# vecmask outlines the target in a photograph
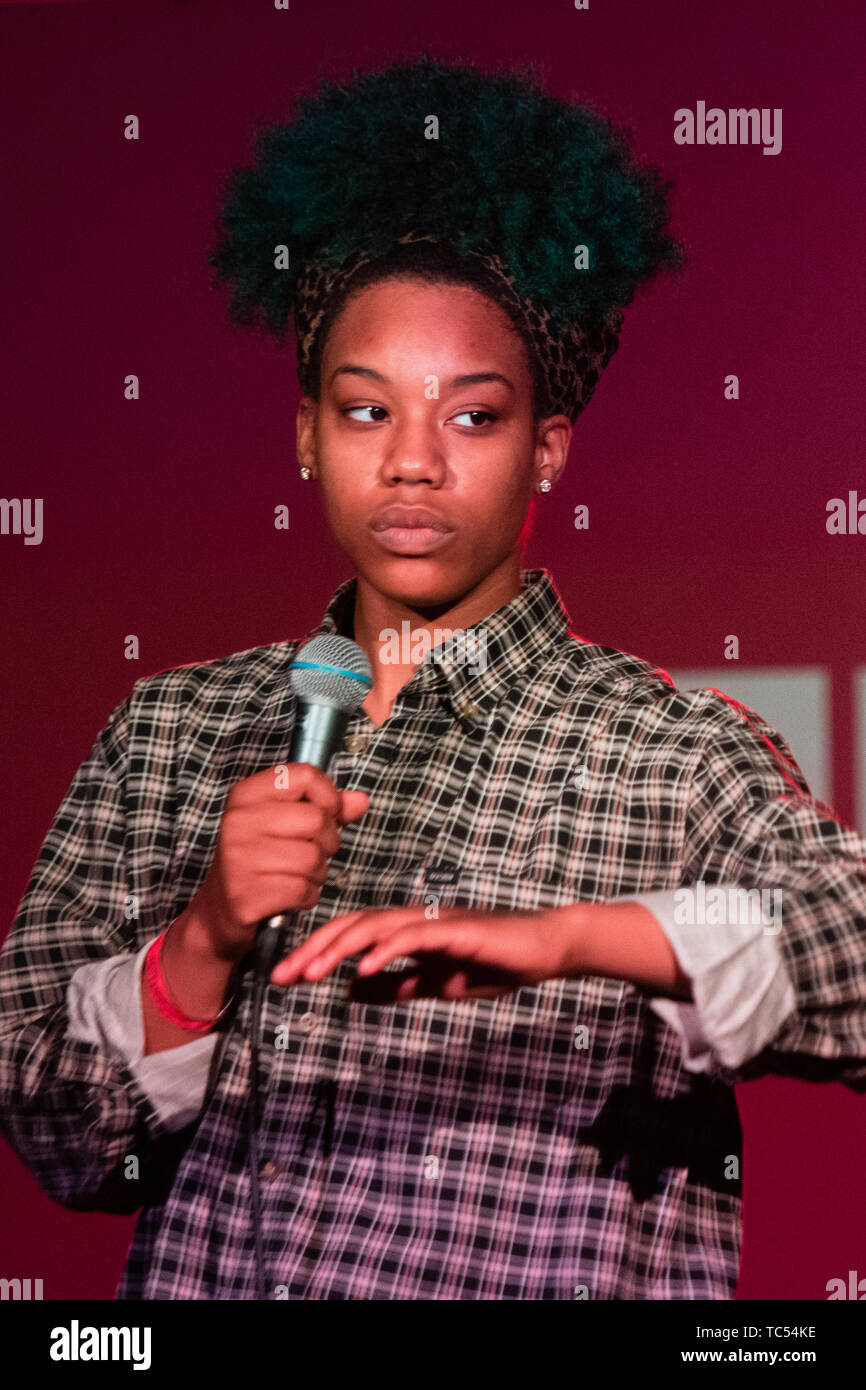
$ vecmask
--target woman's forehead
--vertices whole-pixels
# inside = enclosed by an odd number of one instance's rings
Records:
[[[495,363],[514,371],[527,370],[522,343],[504,309],[482,292],[469,286],[390,278],[365,287],[349,298],[332,326],[325,345],[324,359],[330,366],[350,348],[363,350],[366,359],[379,354],[397,361],[401,356],[443,362],[459,359],[466,364],[465,371],[477,370],[481,357],[490,371]]]

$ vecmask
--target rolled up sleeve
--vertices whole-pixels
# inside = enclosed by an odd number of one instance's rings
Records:
[[[126,954],[82,966],[73,975],[67,990],[68,1036],[91,1042],[124,1063],[138,1082],[168,1132],[173,1132],[192,1122],[201,1111],[218,1036],[212,1033],[177,1047],[145,1056],[140,989],[144,960],[152,942],[148,941],[136,955]]]
[[[681,1035],[683,1066],[688,1070],[699,1074],[723,1067],[736,1068],[759,1053],[774,1038],[796,1009],[796,996],[779,949],[763,923],[733,921],[714,925],[684,922],[683,905],[674,889],[636,895],[633,899],[651,911],[668,938],[681,968],[691,982],[693,1002],[656,997],[648,1000],[653,1011]],[[727,896],[737,885],[720,885]]]
[[[756,712],[716,691],[707,691],[709,726],[695,765],[686,826],[680,887],[670,892],[643,894],[637,899],[655,913],[693,987],[693,1006],[655,999],[653,1010],[681,1031],[693,1030],[685,1050],[695,1071],[701,1061],[733,1082],[772,1073],[812,1080],[836,1080],[858,1091],[866,1089],[866,840],[837,818],[831,807],[813,797],[785,739]],[[761,924],[748,922],[742,909],[709,908],[710,888],[751,890],[765,907]],[[690,902],[699,908],[690,923]]]

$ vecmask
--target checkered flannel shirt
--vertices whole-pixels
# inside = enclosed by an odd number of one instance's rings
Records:
[[[719,1299],[735,1294],[741,1230],[741,1131],[733,1083],[772,1073],[866,1088],[866,843],[812,795],[783,738],[756,713],[712,690],[678,691],[665,672],[632,655],[575,637],[548,572],[525,570],[520,595],[486,619],[486,665],[431,660],[418,667],[380,728],[360,709],[329,771],[337,785],[369,792],[369,812],[344,830],[317,907],[298,914],[284,939],[285,953],[333,915],[359,908],[421,904],[504,911],[636,898],[657,911],[692,982],[694,1003],[657,999],[615,978],[554,979],[490,1000],[421,1000],[376,1007],[347,999],[356,961],[346,961],[325,981],[266,991],[263,1024],[263,1234],[271,1297],[299,1299]],[[123,1051],[74,1035],[68,1001],[90,972],[140,960],[147,943],[184,909],[209,869],[226,794],[236,782],[286,759],[297,705],[286,672],[300,642],[285,641],[142,678],[112,714],[55,815],[0,959],[0,1112],[4,1134],[50,1196],[73,1210],[142,1211],[117,1297],[125,1299],[242,1299],[256,1297],[245,1126],[250,1079],[250,977],[213,1037],[143,1059],[143,1067],[187,1069],[191,1087],[205,1052],[207,1077],[192,1120],[174,1128]],[[675,926],[674,893],[698,882],[782,890],[783,927]],[[351,633],[355,580],[339,587],[317,631]]]

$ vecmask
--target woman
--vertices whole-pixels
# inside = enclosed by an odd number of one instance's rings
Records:
[[[337,589],[318,630],[350,636],[368,653],[375,682],[327,776],[304,764],[280,769],[296,712],[286,673],[299,642],[282,642],[147,678],[115,711],[56,816],[2,957],[5,1019],[0,1058],[5,1133],[51,1195],[70,1207],[142,1211],[119,1298],[731,1298],[736,1290],[741,1220],[741,1133],[732,1082],[772,1070],[860,1086],[866,1081],[866,956],[857,924],[866,911],[865,843],[813,798],[781,735],[714,691],[681,692],[647,661],[573,637],[549,572],[520,568],[533,504],[561,483],[574,421],[589,401],[637,285],[682,259],[667,231],[664,188],[599,116],[540,91],[526,75],[490,76],[424,59],[321,91],[292,126],[263,135],[257,168],[235,178],[213,264],[235,287],[233,318],[281,333],[293,308],[302,388],[296,443],[303,477],[317,483],[333,534],[358,573]],[[249,953],[258,920],[289,907],[297,912],[265,999],[258,1145],[261,1212],[251,1220],[246,1119],[251,1086]],[[696,931],[679,909],[695,883],[783,892],[786,924],[708,915]]]

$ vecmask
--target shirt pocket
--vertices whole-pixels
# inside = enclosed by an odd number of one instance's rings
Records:
[[[444,905],[476,906],[483,909],[528,910],[557,907],[581,901],[599,901],[609,889],[600,870],[601,856],[596,856],[588,872],[586,855],[581,853],[573,816],[565,812],[560,803],[550,803],[528,824],[509,829],[504,844],[501,836],[474,837],[461,845],[452,840],[439,842],[418,866],[415,888],[418,899],[439,896]]]
[[[424,906],[428,917],[434,920],[439,908],[464,907],[471,910],[513,912],[537,911],[566,905],[574,901],[572,885],[566,876],[547,878],[533,872],[531,863],[522,864],[515,870],[502,855],[492,853],[487,861],[468,863],[458,855],[446,860],[431,855],[417,870],[412,899],[420,906]]]

